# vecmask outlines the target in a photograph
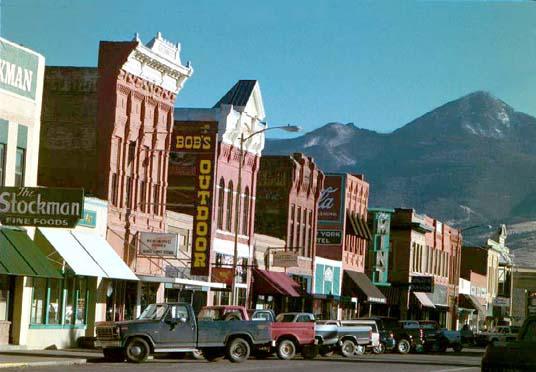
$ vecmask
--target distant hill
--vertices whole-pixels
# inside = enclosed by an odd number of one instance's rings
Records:
[[[326,171],[363,173],[371,185],[370,206],[411,207],[457,226],[506,223],[512,225],[536,219],[536,118],[517,111],[501,100],[486,92],[478,91],[447,103],[390,133],[386,134],[359,128],[352,124],[331,123],[297,138],[267,141],[265,154],[286,154],[292,152],[303,152],[314,157],[318,164]],[[508,244],[514,248],[536,240],[536,226],[531,225],[518,234],[514,227]],[[472,239],[489,232],[474,230]]]

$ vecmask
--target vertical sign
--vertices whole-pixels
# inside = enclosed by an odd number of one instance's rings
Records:
[[[210,271],[210,256],[212,229],[214,182],[216,162],[218,122],[199,122],[175,121],[173,136],[172,152],[170,157],[167,200],[168,204],[168,209],[193,215],[193,228],[191,266],[191,274],[207,276]]]
[[[343,182],[344,180],[342,175],[329,175],[325,177],[324,188],[321,193],[318,205],[318,218],[320,221],[333,222],[342,222],[342,204],[344,188]]]
[[[36,98],[36,93],[38,66],[39,60],[37,55],[4,39],[0,38],[0,90],[5,90],[33,100]]]

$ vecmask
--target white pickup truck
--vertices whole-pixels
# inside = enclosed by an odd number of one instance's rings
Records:
[[[507,342],[516,340],[520,329],[520,327],[514,326],[498,326],[492,330],[488,332],[481,332],[476,336],[476,340],[477,344],[481,345],[485,345],[492,342]]]

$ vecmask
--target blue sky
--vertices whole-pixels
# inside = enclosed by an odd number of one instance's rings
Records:
[[[520,110],[536,116],[536,2],[432,1],[283,1],[135,0],[1,0],[1,35],[43,53],[49,65],[96,66],[99,40],[130,40],[137,31],[146,43],[160,30],[168,40],[181,42],[183,62],[191,59],[195,72],[178,97],[176,105],[182,107],[210,107],[239,79],[260,79],[268,122],[272,125],[291,123],[311,130],[331,121],[354,122],[356,126],[384,132],[394,130],[437,106],[475,90],[487,90]]]

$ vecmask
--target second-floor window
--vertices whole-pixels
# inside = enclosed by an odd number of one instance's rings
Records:
[[[25,160],[26,150],[22,148],[17,148],[16,151],[15,174],[15,186],[24,186],[25,170]]]
[[[221,230],[223,229],[224,211],[224,206],[225,188],[225,184],[223,178],[219,182],[218,199],[217,224],[217,228]]]
[[[234,182],[230,181],[228,187],[226,218],[226,229],[227,231],[231,231],[232,226],[233,212],[232,210],[233,206],[233,196],[234,198],[233,191],[233,183]]]

